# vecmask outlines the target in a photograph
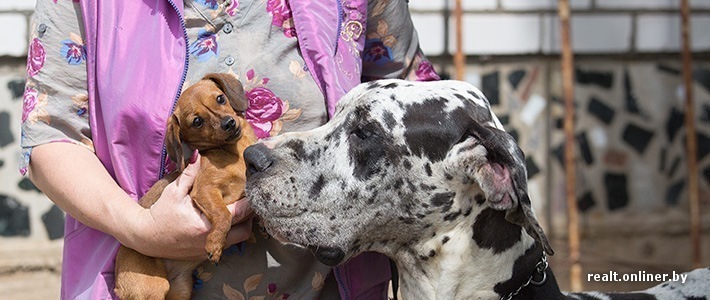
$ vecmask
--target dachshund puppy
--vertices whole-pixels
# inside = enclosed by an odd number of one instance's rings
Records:
[[[147,208],[156,202],[167,185],[178,177],[179,173],[185,168],[186,152],[184,146],[192,150],[197,149],[201,155],[201,168],[195,179],[190,195],[196,207],[201,210],[213,226],[208,234],[205,248],[208,259],[214,263],[219,261],[226,243],[226,235],[231,226],[231,215],[226,205],[244,197],[245,179],[245,163],[243,159],[243,150],[258,140],[244,117],[244,112],[248,105],[241,83],[234,76],[227,74],[207,74],[202,80],[186,89],[178,99],[173,115],[168,122],[165,142],[169,158],[178,165],[178,170],[167,175],[156,183],[139,201],[140,205]],[[116,257],[116,295],[122,299],[190,299],[192,292],[192,271],[204,261],[183,261],[149,257],[125,246],[121,246]]]

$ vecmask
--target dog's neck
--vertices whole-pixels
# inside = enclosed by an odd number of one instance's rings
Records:
[[[473,219],[468,217],[468,221],[461,222],[446,230],[438,232],[428,232],[429,238],[418,242],[412,246],[399,248],[393,256],[399,269],[401,291],[403,299],[501,299],[517,291],[517,295],[511,299],[560,299],[565,297],[561,294],[550,268],[545,269],[547,280],[538,286],[525,284],[533,274],[543,255],[542,247],[533,240],[525,231],[521,230],[519,241],[504,251],[497,253],[492,249],[481,248],[472,237]],[[539,281],[542,276],[536,274],[534,280]]]

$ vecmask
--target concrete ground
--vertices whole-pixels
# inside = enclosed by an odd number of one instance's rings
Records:
[[[34,300],[59,299],[62,244],[61,240],[51,242],[0,238],[0,298],[4,300]],[[659,241],[658,244],[669,245],[657,249],[645,259],[632,256],[635,238],[609,238],[592,240],[583,240],[582,266],[583,274],[615,271],[621,273],[634,273],[642,270],[651,273],[667,273],[689,269],[683,254],[670,257],[665,251],[684,252],[677,249],[685,246],[687,237],[682,237],[674,243],[666,243]],[[569,265],[567,261],[566,241],[558,239],[552,242],[556,253],[550,260],[561,290],[569,290]],[[658,284],[661,282],[589,282],[583,278],[584,290],[613,291],[626,291],[641,290]],[[659,258],[655,255],[668,258],[673,257],[677,260],[669,259],[665,265],[658,265]],[[654,241],[645,240],[644,245]],[[660,239],[667,242],[668,236]]]
[[[0,238],[0,297],[4,300],[36,300],[59,299],[62,246],[62,239],[51,242],[14,238]]]

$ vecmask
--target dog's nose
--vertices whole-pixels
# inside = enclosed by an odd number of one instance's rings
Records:
[[[230,116],[231,117],[226,117],[222,119],[221,124],[220,124],[222,129],[226,131],[231,131],[235,129],[236,127],[236,121]]]
[[[262,144],[256,144],[246,148],[244,152],[244,156],[245,162],[247,166],[247,176],[250,176],[255,173],[262,172],[268,169],[273,163],[273,159],[271,154],[271,150]]]

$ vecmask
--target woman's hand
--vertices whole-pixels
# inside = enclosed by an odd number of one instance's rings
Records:
[[[193,206],[188,194],[199,167],[199,162],[191,164],[180,178],[169,185],[158,203],[149,209],[142,207],[120,188],[101,163],[96,155],[84,147],[69,143],[50,143],[33,148],[30,164],[30,177],[35,185],[47,195],[61,209],[85,225],[107,233],[117,238],[121,243],[138,251],[152,256],[185,259],[206,259],[204,247],[210,224],[202,214]],[[245,240],[250,236],[252,211],[247,201],[242,199],[228,206],[233,216],[233,226],[226,239],[229,245]]]
[[[138,251],[150,256],[177,259],[206,259],[205,244],[207,234],[212,226],[203,213],[194,206],[189,194],[200,167],[199,155],[193,155],[191,162],[177,179],[166,187],[158,200],[150,208],[142,210],[138,217],[139,223],[136,232],[140,232],[129,246]],[[228,205],[232,218],[233,226],[227,236],[227,247],[250,238],[252,226],[251,218],[254,213],[245,198]]]

